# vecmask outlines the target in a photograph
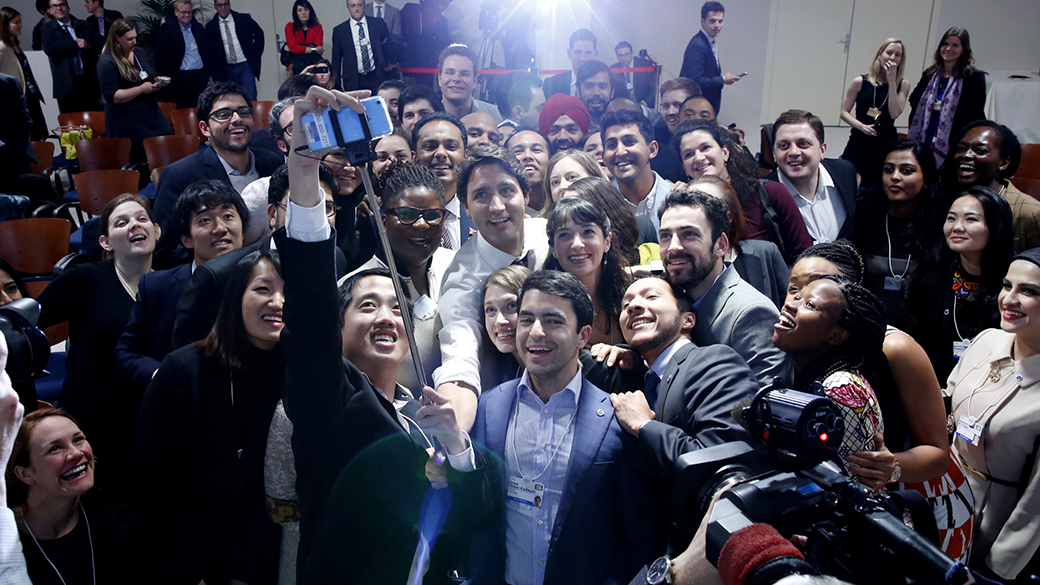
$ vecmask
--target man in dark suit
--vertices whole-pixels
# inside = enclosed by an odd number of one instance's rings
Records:
[[[104,4],[104,0],[85,0],[84,7],[90,15],[86,19],[89,26],[98,31],[99,36],[102,40],[106,39],[110,27],[116,20],[124,18],[122,13],[118,11],[105,9]]]
[[[193,262],[172,269],[149,273],[142,277],[138,289],[137,299],[125,329],[116,346],[115,358],[120,371],[129,379],[135,390],[143,394],[164,356],[180,345],[173,345],[173,334],[177,303],[196,268],[217,257],[242,247],[244,226],[250,214],[241,196],[226,183],[214,180],[205,180],[190,185],[178,199],[174,211],[177,233],[184,246],[193,251]]]
[[[100,91],[96,70],[98,54],[103,43],[95,29],[91,30],[86,21],[76,19],[72,17],[66,0],[50,0],[50,9],[54,19],[42,26],[41,33],[43,50],[49,56],[53,85],[53,96],[58,102],[60,113],[100,110]]]
[[[690,338],[699,346],[721,344],[729,346],[748,364],[760,384],[769,384],[775,376],[789,380],[790,366],[787,356],[772,344],[773,327],[779,319],[779,312],[769,298],[741,279],[735,268],[725,263],[724,259],[729,246],[730,221],[728,207],[720,199],[694,189],[673,189],[660,210],[660,247],[667,280],[682,289],[693,304],[696,321]]]
[[[797,204],[814,243],[828,242],[843,238],[853,240],[855,206],[858,187],[854,164],[841,159],[823,159],[827,147],[824,137],[824,127],[820,118],[805,110],[789,110],[778,117],[773,126],[774,155],[778,168],[768,177],[783,184]]]
[[[470,578],[476,583],[626,583],[655,552],[658,541],[654,498],[649,495],[646,475],[632,465],[633,439],[621,430],[608,394],[584,379],[576,357],[590,337],[594,311],[590,295],[570,273],[544,270],[533,273],[524,284],[517,298],[520,305],[516,341],[525,369],[521,377],[481,394],[472,438],[497,456],[486,459],[501,462],[495,469],[493,495],[503,502],[504,511],[488,531],[475,537]]]
[[[384,71],[387,65],[382,45],[389,33],[385,22],[380,19],[365,17],[365,0],[348,0],[347,6],[350,18],[333,29],[333,38],[332,69],[338,74],[340,87],[345,91],[361,89],[369,89],[375,94],[384,78]]]
[[[262,56],[264,47],[264,32],[249,14],[232,11],[229,0],[216,0],[214,4],[216,15],[207,23],[205,30],[208,37],[209,49],[214,53],[212,59],[212,74],[215,80],[233,82],[242,86],[249,97],[249,102],[256,101],[257,97],[256,80],[260,78]]]
[[[172,14],[168,12],[166,20],[157,33],[154,53],[156,68],[159,75],[170,77],[169,98],[176,102],[178,108],[189,108],[196,107],[198,96],[203,92],[213,71],[212,54],[204,28],[194,18],[191,0],[178,0],[174,5]]]
[[[589,29],[579,29],[570,36],[567,54],[572,64],[572,70],[554,75],[546,79],[543,84],[544,95],[547,100],[553,95],[561,93],[578,98],[577,85],[577,71],[585,62],[598,58],[597,37]]]
[[[439,55],[443,49],[451,44],[448,21],[443,14],[451,0],[419,0],[418,4],[410,1],[400,11],[401,32],[406,44],[402,54],[402,66],[413,68],[436,68]],[[432,86],[435,82],[435,74],[421,73],[405,74],[420,84]]]
[[[176,236],[177,231],[173,226],[173,209],[178,198],[187,186],[199,180],[213,179],[228,183],[239,193],[252,181],[272,174],[283,162],[283,157],[263,150],[249,150],[253,129],[253,112],[244,89],[234,83],[224,82],[210,85],[198,98],[197,109],[200,128],[203,134],[209,138],[210,147],[167,166],[160,180],[153,210],[153,219],[165,230],[156,247],[155,260],[160,267],[173,267],[190,259]]]
[[[643,103],[650,108],[654,107],[656,90],[653,86],[653,80],[654,76],[652,72],[628,72],[617,74],[624,78],[626,87],[635,100]],[[626,41],[620,41],[615,48],[615,52],[618,62],[612,65],[610,69],[632,68],[653,67],[652,61],[634,56],[632,45]]]
[[[692,79],[700,85],[704,95],[711,103],[717,114],[720,110],[722,89],[724,85],[731,85],[742,78],[727,71],[723,76],[717,51],[716,38],[723,28],[724,8],[720,2],[708,1],[701,8],[701,29],[690,41],[685,51],[680,76]]]
[[[381,18],[387,25],[390,34],[400,36],[402,33],[402,27],[400,13],[399,9],[391,5],[385,0],[374,0],[371,4],[367,4],[365,10],[365,15],[369,17]]]

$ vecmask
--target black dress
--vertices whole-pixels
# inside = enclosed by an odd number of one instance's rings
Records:
[[[148,57],[143,51],[136,51],[138,68],[144,77],[132,80],[128,80],[121,75],[114,57],[109,53],[102,55],[97,65],[98,77],[104,106],[106,129],[106,137],[128,138],[137,143],[148,137],[173,134],[170,125],[158,104],[155,94],[142,94],[127,102],[115,103],[114,96],[117,90],[133,88],[147,81],[154,81],[157,74]],[[144,153],[139,145],[136,149],[139,155]]]
[[[897,139],[895,124],[889,109],[889,84],[874,85],[864,74],[860,91],[856,98],[855,107],[855,116],[858,122],[874,126],[877,136],[870,136],[856,129],[852,130],[849,140],[841,158],[854,163],[857,173],[862,177],[862,186],[880,186],[881,153],[886,146]],[[872,109],[878,110],[878,115],[875,119],[869,114]]]
[[[880,214],[869,214],[877,220],[871,226],[857,224],[856,243],[863,255],[864,267],[863,283],[885,306],[887,322],[902,328],[906,321],[907,286],[910,276],[922,258],[918,242],[921,237],[920,231],[924,229],[911,220]]]
[[[111,509],[99,501],[99,494],[92,492],[81,497],[83,509],[78,523],[70,532],[59,538],[51,540],[35,541],[23,524],[19,524],[19,534],[29,577],[34,585],[88,585],[125,582],[121,564],[116,557],[120,548],[117,540],[118,522]]]
[[[45,327],[65,322],[69,323],[69,347],[65,361],[66,373],[58,405],[72,413],[97,454],[106,464],[101,487],[114,487],[119,491],[128,490],[132,474],[130,445],[138,405],[116,365],[114,354],[116,344],[128,320],[135,301],[121,284],[112,260],[71,267],[48,285],[38,298],[42,310],[39,325]]]
[[[31,141],[42,141],[50,134],[41,106],[44,99],[27,58],[22,50],[16,47],[16,56],[22,71],[25,82],[25,96],[29,113],[33,123],[31,134]]]

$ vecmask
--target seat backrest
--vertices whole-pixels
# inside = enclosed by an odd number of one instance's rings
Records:
[[[178,108],[175,102],[168,102],[160,101],[159,104],[160,108],[170,125],[173,127],[172,112]]]
[[[102,136],[105,131],[105,117],[103,111],[82,111],[59,114],[58,119],[60,126],[89,126],[92,130],[92,138],[97,138]]]
[[[194,136],[186,136],[171,135],[145,138],[143,142],[149,169],[153,170],[159,167],[165,167],[198,151],[200,143],[198,138]]]
[[[176,109],[171,112],[172,127],[176,135],[187,136],[196,136],[202,141],[206,140],[199,127],[196,108],[186,108],[184,109]]]
[[[74,176],[74,182],[79,197],[81,210],[92,215],[100,215],[107,204],[118,196],[127,193],[136,194],[138,190],[139,173],[133,170],[115,169],[106,169],[106,170],[82,172]]]
[[[53,161],[55,149],[55,143],[47,141],[33,141],[32,144],[39,163],[34,163],[30,162],[30,173],[38,175],[42,175],[46,169],[53,165]]]
[[[51,274],[56,263],[68,254],[71,223],[67,220],[51,218],[31,218],[0,222],[0,257],[4,258],[16,271],[29,275]]]
[[[1025,194],[1029,195],[1035,199],[1040,200],[1040,179],[1014,176],[1010,181],[1012,184]]]
[[[1023,177],[1021,178],[1040,179],[1040,144],[1030,143],[1021,144],[1022,148],[1022,158],[1019,168],[1014,176],[1016,178]]]
[[[120,169],[129,163],[131,144],[131,140],[127,138],[91,138],[93,139],[77,141],[76,146],[78,157],[78,164],[81,171],[96,171],[112,169]]]
[[[255,101],[251,103],[254,110],[253,120],[254,124],[254,131],[260,129],[269,127],[269,115],[270,111],[274,106],[276,102],[272,101]]]

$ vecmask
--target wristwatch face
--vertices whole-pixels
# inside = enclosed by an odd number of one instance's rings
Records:
[[[650,585],[660,585],[666,583],[667,578],[670,565],[670,560],[666,555],[654,561],[650,566],[647,572],[647,580]]]

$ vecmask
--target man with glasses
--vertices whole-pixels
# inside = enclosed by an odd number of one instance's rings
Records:
[[[173,206],[181,192],[190,184],[198,180],[213,179],[228,183],[239,193],[251,182],[261,177],[270,176],[283,162],[284,158],[264,150],[249,149],[253,131],[253,111],[245,91],[236,84],[224,81],[207,87],[198,98],[197,114],[201,131],[209,140],[209,147],[166,167],[159,183],[153,211],[154,219],[165,231],[156,247],[155,260],[160,267],[171,267],[188,261],[188,255],[176,238],[172,223]]]
[[[159,75],[170,77],[169,94],[166,98],[175,101],[178,109],[191,108],[196,106],[196,101],[205,88],[212,72],[211,51],[202,25],[194,19],[192,0],[178,0],[174,5],[174,18],[168,18],[157,33],[154,55],[156,67]]]
[[[264,35],[262,29],[249,14],[232,11],[230,0],[215,0],[216,16],[207,23],[205,30],[209,40],[209,45],[214,54],[212,58],[212,73],[214,80],[235,82],[245,89],[250,103],[257,99],[256,81],[260,76],[262,55],[264,47]]]
[[[100,92],[96,70],[97,60],[103,41],[95,30],[91,30],[86,22],[72,17],[67,0],[50,0],[48,6],[54,18],[42,26],[41,33],[43,49],[49,58],[53,83],[53,97],[57,100],[60,113],[100,110]]]

